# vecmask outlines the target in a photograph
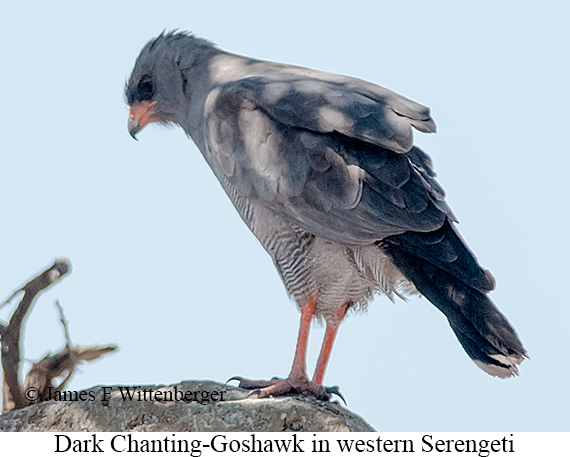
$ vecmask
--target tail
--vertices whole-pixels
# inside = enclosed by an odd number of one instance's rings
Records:
[[[463,348],[479,367],[491,375],[506,378],[518,374],[518,365],[523,361],[527,354],[514,328],[489,298],[487,293],[494,288],[494,280],[488,271],[482,269],[473,255],[448,220],[441,228],[434,232],[426,233],[410,232],[386,238],[379,245],[406,278],[412,282],[420,293],[444,313]]]

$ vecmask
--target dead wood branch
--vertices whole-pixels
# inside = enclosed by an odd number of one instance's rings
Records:
[[[58,353],[53,355],[48,355],[38,362],[33,365],[26,377],[24,383],[24,390],[27,394],[28,404],[53,399],[55,391],[63,391],[75,370],[80,363],[94,360],[108,353],[116,350],[117,346],[94,346],[82,348],[77,346],[75,347],[67,347]],[[64,379],[55,387],[53,381],[61,376],[67,373]],[[34,396],[37,400],[32,400]]]
[[[31,280],[11,296],[8,301],[14,298],[19,292],[23,292],[22,298],[7,325],[2,325],[0,329],[3,378],[3,400],[2,411],[9,411],[27,406],[27,402],[24,397],[18,379],[18,370],[20,362],[20,340],[23,320],[34,302],[38,294],[59,280],[71,270],[71,264],[68,258],[61,258],[56,260],[52,266]]]
[[[56,299],[56,304],[64,331],[66,345],[64,349],[53,355],[49,354],[32,366],[25,379],[23,386],[19,383],[18,375],[21,359],[20,342],[23,323],[37,296],[51,285],[58,281],[71,270],[71,263],[67,258],[56,259],[53,265],[13,293],[4,303],[0,304],[0,308],[8,304],[22,292],[22,298],[7,324],[0,322],[0,336],[3,378],[3,392],[2,413],[23,408],[33,403],[50,399],[59,391],[65,388],[79,364],[97,359],[103,355],[117,350],[117,346],[97,346],[81,347],[72,345],[68,324],[60,303]],[[63,377],[57,385],[53,382]]]

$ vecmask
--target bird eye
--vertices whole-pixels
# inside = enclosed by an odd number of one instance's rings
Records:
[[[154,86],[150,75],[143,75],[140,80],[137,87],[138,91],[140,101],[151,100],[154,94]]]

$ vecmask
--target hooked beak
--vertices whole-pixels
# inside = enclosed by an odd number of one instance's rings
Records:
[[[130,107],[128,123],[128,127],[129,133],[133,139],[138,140],[135,135],[149,123],[152,122],[152,115],[157,101],[141,101],[133,103]]]

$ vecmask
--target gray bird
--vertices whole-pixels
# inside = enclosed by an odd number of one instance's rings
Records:
[[[445,192],[436,180],[430,156],[414,145],[412,127],[424,133],[435,132],[436,127],[428,108],[380,86],[362,80],[289,65],[267,62],[224,52],[210,42],[182,32],[163,33],[143,46],[124,91],[130,109],[128,128],[133,138],[149,122],[179,125],[196,144],[246,224],[272,258],[289,295],[296,301],[302,316],[293,365],[288,378],[255,381],[239,378],[241,387],[257,389],[261,397],[295,392],[327,399],[334,390],[322,386],[324,375],[338,327],[349,310],[363,310],[376,292],[391,297],[420,293],[444,313],[466,353],[487,373],[504,378],[517,374],[526,352],[513,327],[487,296],[496,284],[490,272],[482,268],[457,231],[455,217],[445,201]],[[324,340],[312,381],[306,375],[306,351],[310,325],[314,318],[326,321]]]

